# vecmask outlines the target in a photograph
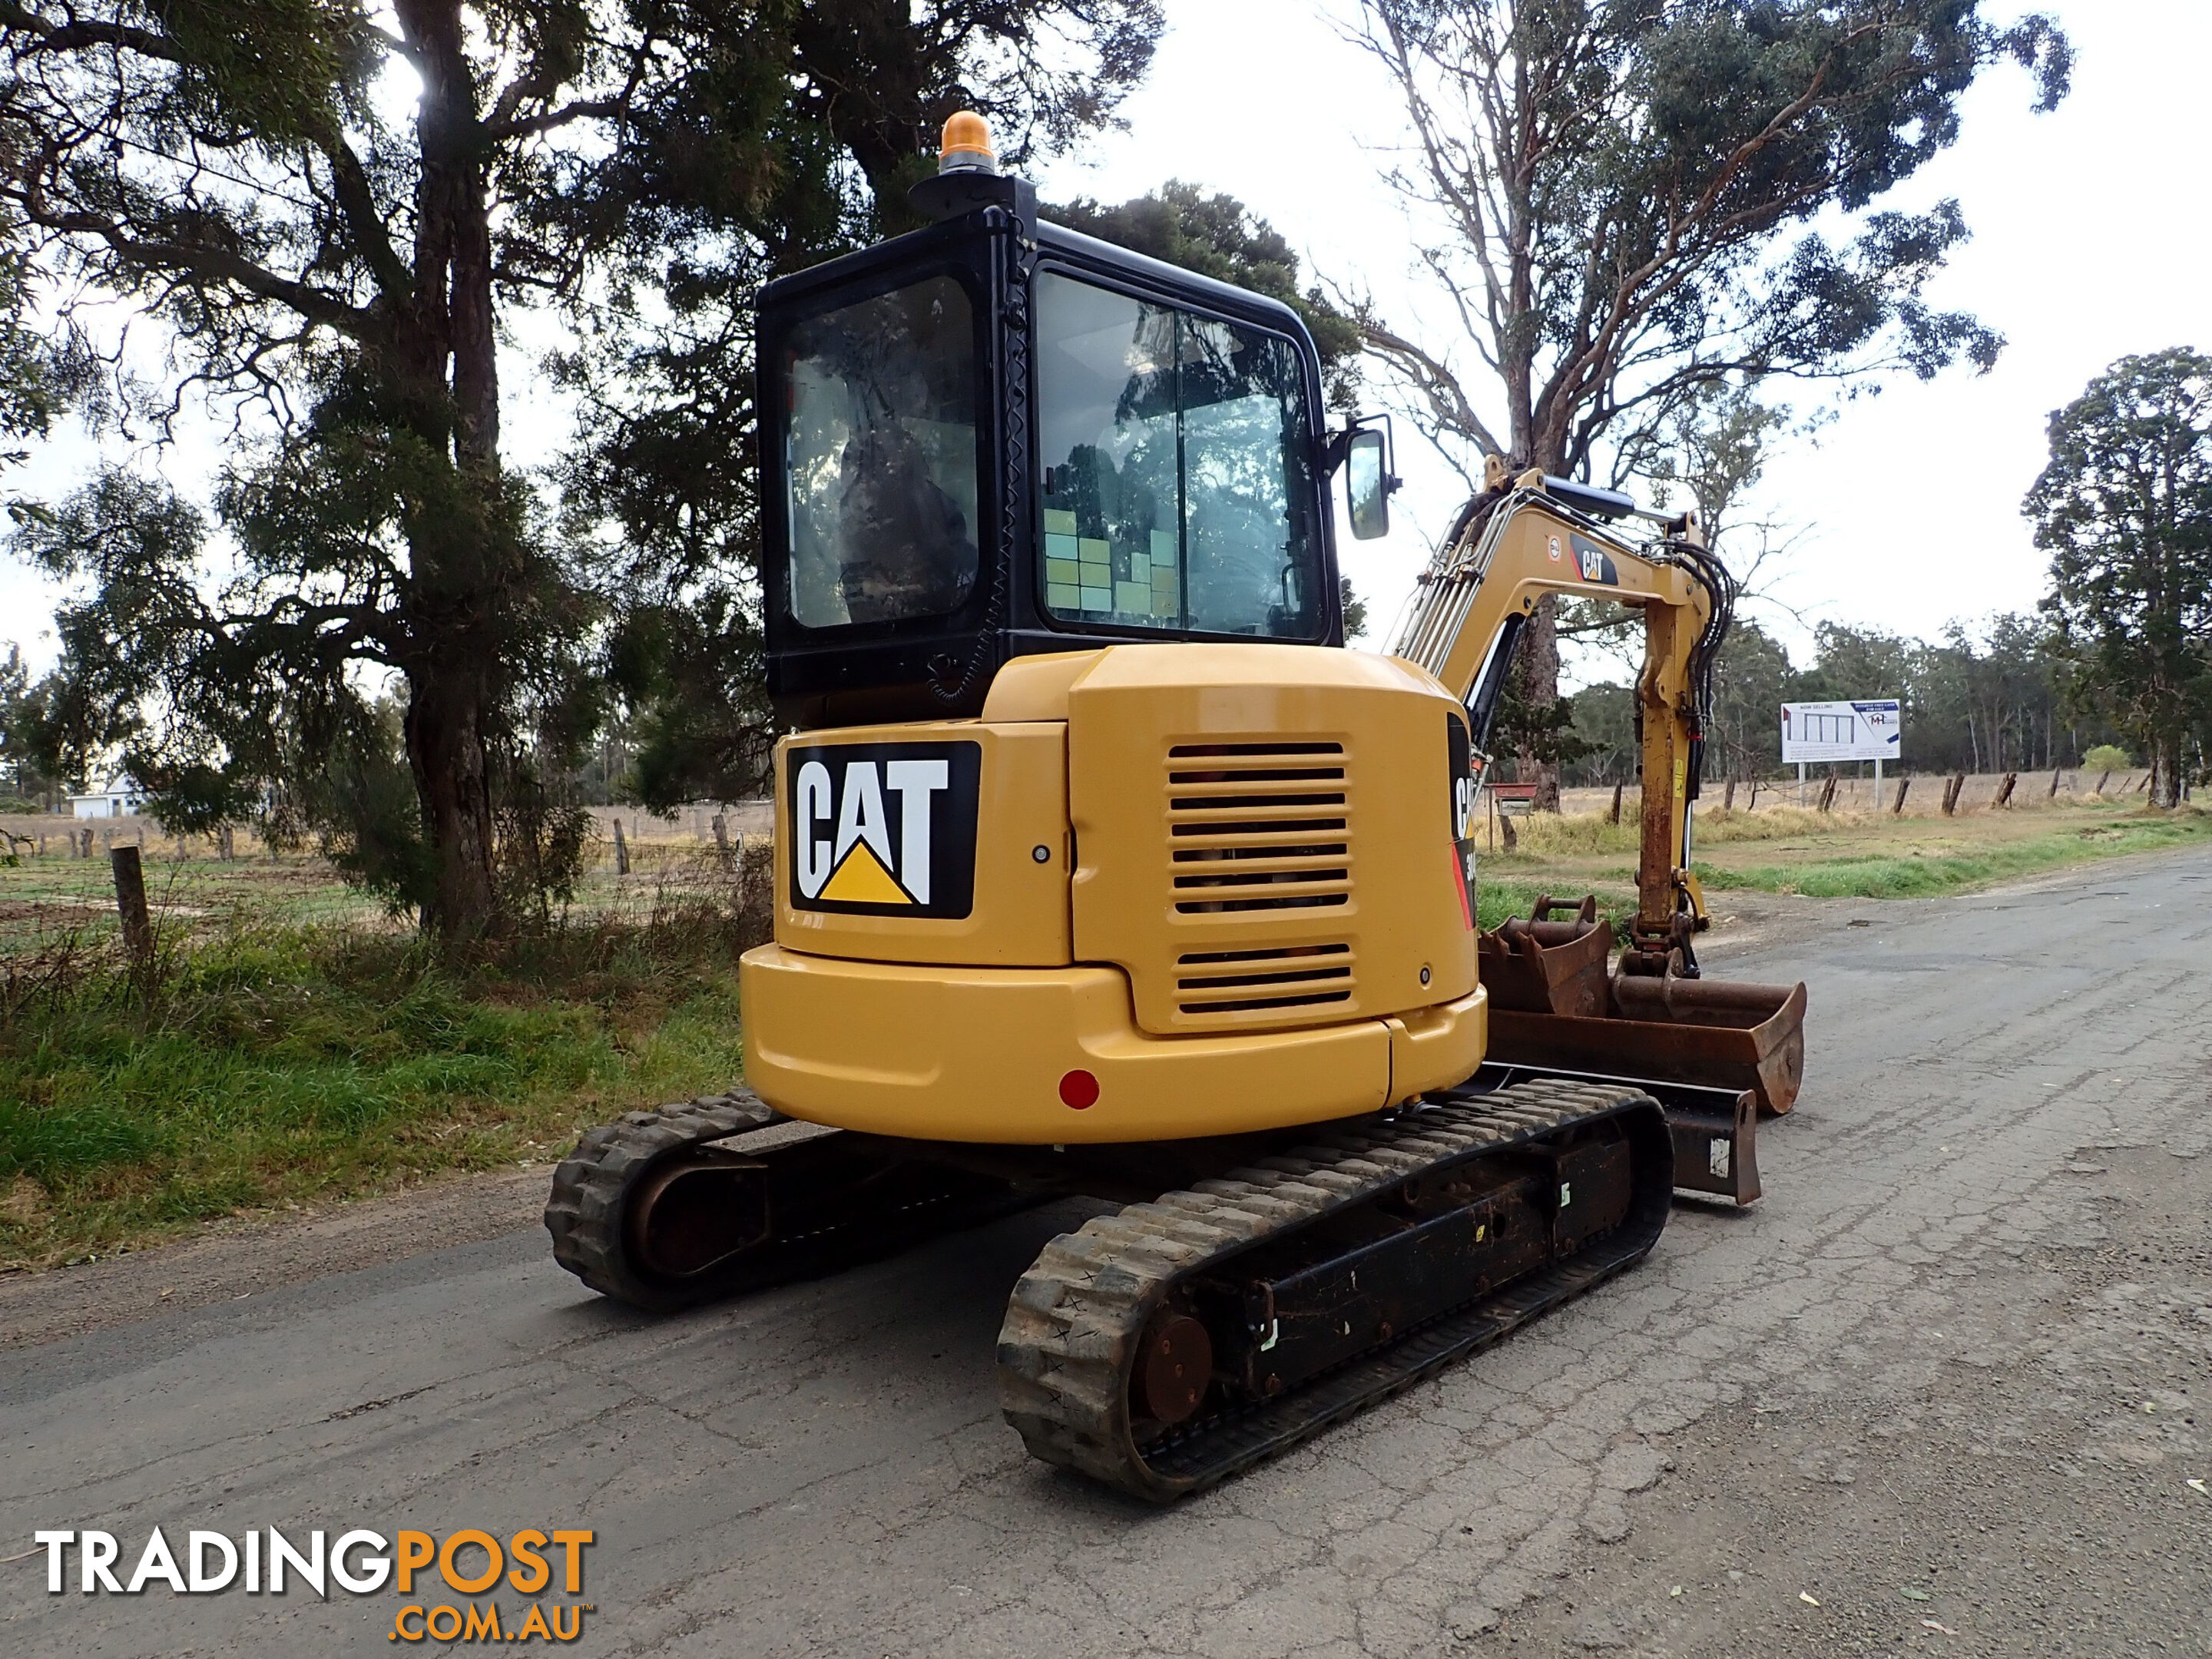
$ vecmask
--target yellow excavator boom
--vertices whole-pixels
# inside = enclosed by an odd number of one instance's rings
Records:
[[[1642,544],[1631,542],[1604,521],[1577,511],[1549,489],[1540,471],[1510,477],[1504,462],[1492,457],[1485,494],[1463,514],[1420,579],[1416,602],[1395,653],[1429,672],[1463,703],[1497,696],[1522,619],[1548,595],[1607,601],[1639,609],[1644,622],[1645,654],[1636,687],[1644,790],[1635,936],[1639,950],[1663,954],[1678,915],[1701,929],[1708,918],[1690,858],[1694,747],[1702,728],[1698,654],[1717,643],[1715,624],[1732,599],[1724,569],[1706,551],[1693,514],[1667,522],[1667,534]]]

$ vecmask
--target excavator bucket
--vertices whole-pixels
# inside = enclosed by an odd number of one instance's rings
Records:
[[[1572,921],[1549,921],[1552,901],[1545,897],[1529,920],[1511,919],[1480,939],[1480,973],[1490,998],[1488,1059],[1496,1064],[1638,1081],[1666,1106],[1677,1143],[1676,1186],[1751,1200],[1758,1193],[1753,1133],[1756,1115],[1784,1114],[1793,1105],[1802,1081],[1806,988],[1689,977],[1606,973],[1611,931],[1596,920],[1595,899],[1586,899]]]
[[[1529,919],[1510,918],[1497,929],[1484,931],[1479,940],[1479,971],[1494,1014],[1498,1010],[1589,1017],[1601,1016],[1607,1010],[1607,963],[1611,940],[1609,929],[1597,919],[1595,896],[1587,896],[1572,919],[1559,922],[1549,919],[1556,902],[1547,894],[1538,897]]]
[[[1664,981],[1616,978],[1612,986],[1616,1000],[1630,987],[1621,1013],[1602,1017],[1535,1013],[1494,1007],[1490,1016],[1489,1053],[1502,1060],[1524,1064],[1583,1069],[1620,1077],[1641,1077],[1753,1092],[1763,1113],[1778,1115],[1793,1105],[1802,1076],[1805,988],[1707,981],[1676,981],[1671,998],[1660,992],[1645,1001],[1643,986],[1660,987]]]
[[[1755,1092],[1763,1112],[1777,1115],[1790,1109],[1802,1085],[1806,988],[1677,976],[1650,977],[1616,975],[1611,986],[1616,1017],[1610,1024],[1633,1033],[1620,1039],[1625,1054],[1641,1043],[1680,1081]]]

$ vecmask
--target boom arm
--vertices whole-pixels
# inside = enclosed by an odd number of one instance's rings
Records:
[[[1645,656],[1637,688],[1644,785],[1634,938],[1625,967],[1657,973],[1674,947],[1694,973],[1686,933],[1707,925],[1701,888],[1690,870],[1691,815],[1704,714],[1704,679],[1728,619],[1733,586],[1689,515],[1668,525],[1666,536],[1638,544],[1549,491],[1540,471],[1510,477],[1504,462],[1491,458],[1485,492],[1470,504],[1424,574],[1417,605],[1395,653],[1428,670],[1468,706],[1477,746],[1484,744],[1520,633],[1539,599],[1548,592],[1609,600],[1642,609],[1645,624]]]

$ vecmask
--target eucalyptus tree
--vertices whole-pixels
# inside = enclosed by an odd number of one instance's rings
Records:
[[[2081,701],[2109,718],[2150,759],[2153,802],[2173,805],[2212,726],[2212,357],[2177,348],[2118,361],[2050,420],[2050,459],[2026,498],[2023,510],[2034,524],[2036,544],[2051,553],[2051,591],[2044,601]]]
[[[1431,231],[1417,254],[1442,307],[1423,327],[1370,319],[1367,344],[1401,380],[1418,423],[1471,474],[1486,453],[1553,473],[1582,476],[1721,383],[1849,379],[1899,368],[1927,377],[1960,360],[1986,369],[2002,342],[1972,315],[1931,305],[1926,285],[1968,233],[1960,204],[1947,198],[1916,212],[1878,204],[1958,137],[1960,99],[1986,69],[2009,60],[2032,72],[2039,109],[2054,107],[2068,86],[2069,46],[2046,17],[1993,25],[1975,0],[1363,0],[1354,36],[1382,65],[1402,100],[1412,143],[1390,178]],[[1547,607],[1523,646],[1529,696],[1540,704],[1556,696],[1557,650]]]
[[[377,881],[448,939],[497,930],[505,915],[497,866],[508,830],[525,830],[524,867],[547,867],[532,812],[501,818],[596,721],[588,653],[636,590],[602,538],[561,523],[503,447],[518,368],[535,393],[526,343],[567,322],[586,325],[573,363],[617,348],[589,326],[609,292],[682,312],[715,257],[738,264],[836,240],[861,194],[919,170],[933,119],[971,98],[1052,143],[1098,123],[1142,70],[1159,21],[1151,0],[0,0],[0,204],[21,224],[28,262],[82,308],[120,306],[155,322],[167,347],[149,369],[156,418],[209,406],[233,422],[224,465],[204,502],[181,500],[143,473],[113,473],[26,526],[26,549],[84,590],[60,617],[79,708],[125,720],[130,762],[176,819],[230,815],[280,778],[314,777],[377,753],[381,684],[402,686],[401,741],[415,811],[346,815],[337,790],[331,828]],[[742,471],[740,428],[717,419],[662,432],[698,475]],[[679,507],[713,514],[738,506],[708,491]],[[683,401],[676,365],[647,394]]]

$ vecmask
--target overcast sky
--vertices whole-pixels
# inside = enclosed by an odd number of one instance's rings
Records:
[[[1975,234],[1929,296],[1938,306],[1972,310],[2010,342],[1996,369],[1984,377],[1955,370],[1927,385],[1905,378],[1844,405],[1816,445],[1796,445],[1772,465],[1756,510],[1803,531],[1776,592],[1809,623],[1826,618],[1923,635],[2033,604],[2043,590],[2044,566],[2017,509],[2041,464],[2046,417],[2116,357],[2180,344],[2211,349],[2212,191],[2205,181],[2209,125],[2203,70],[2212,58],[2212,0],[2045,0],[2076,45],[2074,92],[2055,114],[2033,116],[2028,78],[2008,69],[1990,73],[1965,101],[1961,141],[1887,204],[1914,210],[1955,196]],[[1122,199],[1175,177],[1237,196],[1288,236],[1313,270],[1372,295],[1395,327],[1431,342],[1449,340],[1449,318],[1411,276],[1405,216],[1376,178],[1401,130],[1391,89],[1364,54],[1341,40],[1328,8],[1297,0],[1167,0],[1169,26],[1148,83],[1127,103],[1129,128],[1042,171],[1044,194]],[[1392,617],[1461,495],[1455,474],[1413,441],[1401,454],[1407,484],[1392,536],[1379,543],[1342,542],[1346,567],[1376,614],[1372,643],[1388,647]],[[52,661],[52,586],[0,554],[0,647],[15,639],[39,667]],[[40,457],[17,487],[51,494],[90,465],[90,446],[73,438]],[[214,450],[203,441],[165,466],[182,483],[207,474]],[[1770,608],[1760,617],[1806,659],[1810,637],[1789,617]],[[558,443],[556,427],[543,422],[532,448]]]

